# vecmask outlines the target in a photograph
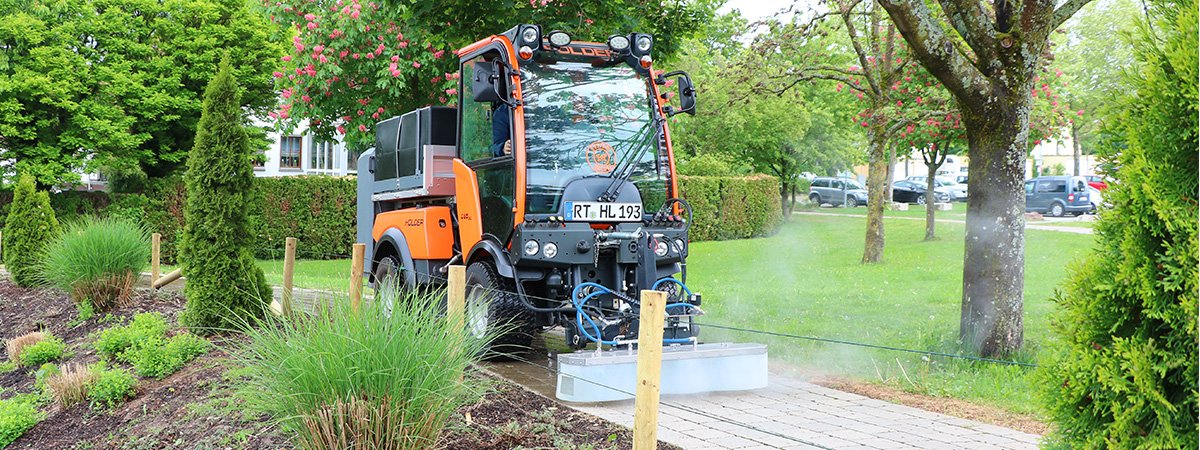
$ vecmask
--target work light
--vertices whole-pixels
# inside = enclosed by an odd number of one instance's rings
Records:
[[[521,30],[522,45],[536,46],[540,46],[540,30],[536,26],[530,25]]]
[[[608,44],[610,49],[618,53],[623,52],[629,49],[630,43],[629,39],[625,36],[619,35],[614,35],[608,38]]]
[[[545,257],[550,259],[554,258],[557,254],[557,245],[553,242],[545,244],[543,253]]]
[[[659,257],[663,257],[667,255],[668,251],[668,245],[665,240],[660,240],[655,244],[655,248],[654,250],[655,254]]]
[[[527,256],[532,256],[537,254],[539,250],[539,243],[535,240],[529,240],[524,245],[524,251]]]
[[[640,53],[647,53],[650,51],[652,44],[652,40],[650,36],[646,35],[641,35],[637,37],[636,46],[637,44],[637,51]]]
[[[570,36],[567,33],[560,30],[556,30],[549,33],[547,37],[552,47],[557,48],[566,46],[570,44],[571,40]]]

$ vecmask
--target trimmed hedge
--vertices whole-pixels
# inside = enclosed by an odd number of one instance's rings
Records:
[[[296,176],[273,178],[255,178],[248,210],[255,257],[270,259],[281,258],[286,237],[296,237],[300,242],[296,256],[305,259],[332,259],[348,255],[356,233],[356,183],[354,177]],[[778,180],[765,174],[747,177],[713,177],[681,176],[678,182],[684,198],[693,206],[694,222],[689,234],[693,241],[747,238],[772,235],[783,221],[778,196]],[[186,201],[186,191],[180,178],[153,181],[143,193],[130,194],[66,191],[51,195],[50,203],[61,221],[70,222],[84,215],[119,216],[139,221],[151,231],[162,234],[161,252],[164,263],[176,263],[178,245],[184,224],[183,207]],[[12,193],[0,193],[0,211],[7,210]]]
[[[693,206],[693,223],[688,235],[692,241],[737,239],[767,236],[776,232],[783,221],[781,206],[778,199],[779,183],[777,178],[765,175],[756,175],[747,177],[679,177],[679,186],[684,198]]]

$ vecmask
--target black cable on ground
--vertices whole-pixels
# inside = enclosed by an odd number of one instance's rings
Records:
[[[756,427],[752,425],[722,417],[696,408],[659,401],[660,405],[680,410],[751,430],[796,442],[802,444],[808,445],[827,450],[833,450],[832,448],[789,435]],[[506,354],[506,356],[516,361],[549,371],[557,375],[561,374],[556,368],[543,365],[515,355]],[[630,392],[590,380],[571,375],[567,375],[574,379],[582,381],[632,397],[637,396]]]
[[[975,356],[909,349],[882,345],[862,343],[842,340],[790,334],[786,333],[756,330],[736,327],[702,323],[697,323],[698,326],[774,336],[828,343],[847,345],[919,354],[931,356],[935,356],[1009,365],[1036,368],[1038,364],[1015,361],[994,359]]]

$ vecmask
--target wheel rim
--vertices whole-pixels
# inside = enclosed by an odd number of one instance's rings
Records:
[[[818,204],[820,203],[820,199],[819,196],[814,194],[810,196],[810,201],[814,203]]]
[[[390,259],[384,259],[375,274],[378,296],[380,300],[383,314],[390,318],[395,306],[395,299],[402,294],[401,283],[395,266]]]
[[[490,303],[486,289],[482,286],[476,284],[471,286],[471,289],[467,296],[466,303],[466,324],[468,329],[475,338],[483,338],[487,332],[488,324],[488,310]]]
[[[917,197],[917,204],[923,205],[927,202],[925,202],[925,197],[922,195],[921,195]]]

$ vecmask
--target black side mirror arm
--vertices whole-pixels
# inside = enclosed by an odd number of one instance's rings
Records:
[[[674,71],[658,75],[654,81],[659,85],[665,85],[668,77],[681,77],[679,90],[681,105],[685,103],[685,97],[690,99],[691,106],[686,108],[675,109],[669,106],[664,107],[664,112],[670,117],[682,113],[687,113],[691,115],[695,115],[695,96],[696,92],[688,74],[683,71]]]

